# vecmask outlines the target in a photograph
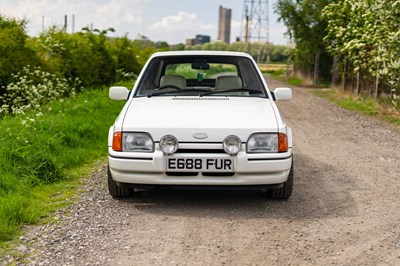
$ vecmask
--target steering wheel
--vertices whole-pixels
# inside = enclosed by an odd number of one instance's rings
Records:
[[[175,85],[171,84],[170,85],[166,85],[162,86],[156,90],[162,90],[170,88],[170,89],[181,90],[181,88]]]

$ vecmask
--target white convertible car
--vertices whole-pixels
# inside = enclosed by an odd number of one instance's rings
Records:
[[[270,91],[257,65],[250,55],[237,52],[203,51],[156,52],[145,65],[131,91],[124,87],[110,87],[109,95],[111,99],[127,101],[109,132],[108,143],[108,159],[109,163],[108,180],[109,191],[112,197],[118,198],[131,196],[135,188],[155,188],[159,187],[182,188],[220,188],[259,189],[272,198],[287,199],[292,195],[293,177],[292,132],[283,119],[274,101],[291,100],[292,92],[290,88],[280,88]]]

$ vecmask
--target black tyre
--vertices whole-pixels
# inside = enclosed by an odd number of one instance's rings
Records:
[[[288,180],[285,182],[283,187],[282,188],[272,189],[268,190],[268,196],[273,199],[287,199],[291,196],[293,188],[294,171],[293,162],[289,173]]]
[[[108,168],[108,187],[110,195],[114,198],[127,198],[132,196],[133,194],[133,188],[130,188],[124,185],[113,180],[109,167]]]

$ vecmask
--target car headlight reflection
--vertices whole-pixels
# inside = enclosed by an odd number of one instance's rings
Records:
[[[154,143],[151,137],[148,133],[123,132],[122,137],[122,151],[127,152],[153,152],[154,150]]]
[[[264,153],[285,152],[288,150],[288,142],[287,135],[283,133],[256,133],[251,135],[247,142],[247,153]]]
[[[166,154],[172,154],[176,152],[178,148],[178,142],[176,138],[174,136],[170,135],[165,135],[167,136],[162,137],[160,141],[160,150]]]
[[[226,137],[223,142],[223,148],[225,152],[231,155],[235,155],[240,151],[241,147],[241,141],[239,137],[233,135],[229,135],[231,136]]]

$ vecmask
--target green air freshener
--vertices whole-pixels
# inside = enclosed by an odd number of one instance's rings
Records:
[[[204,76],[203,77],[203,73],[197,73],[197,81],[200,82],[202,81]]]

